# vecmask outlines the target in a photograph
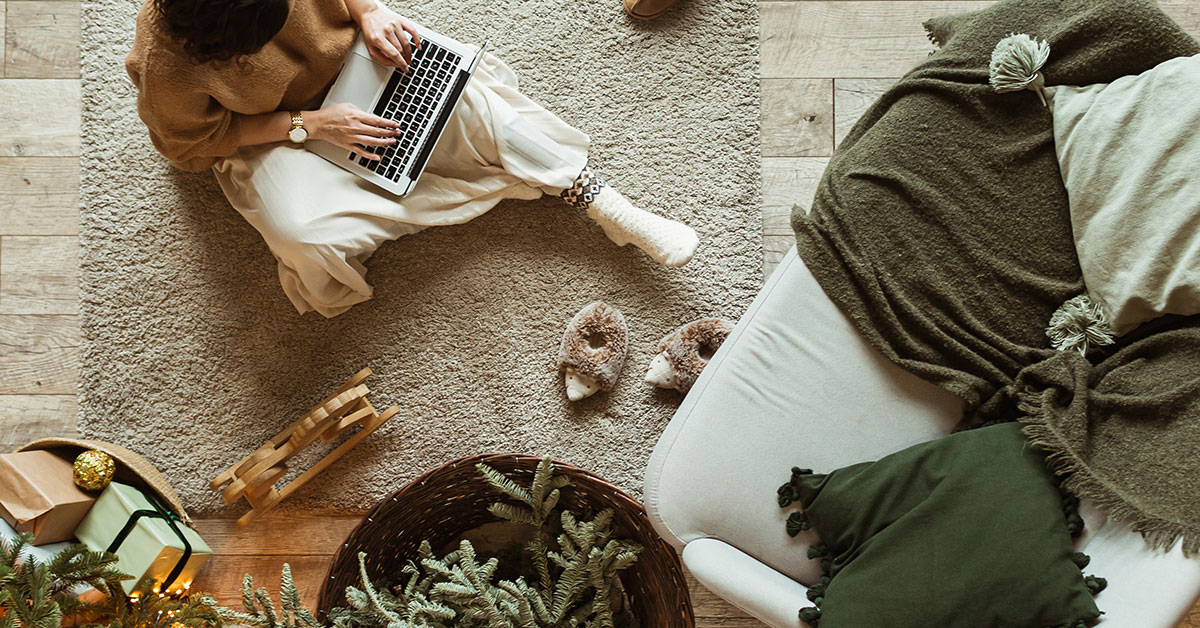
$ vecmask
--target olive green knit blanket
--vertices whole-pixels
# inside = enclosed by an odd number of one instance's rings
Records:
[[[1051,115],[1032,91],[997,94],[988,85],[988,64],[993,47],[1009,33],[1025,33],[1051,43],[1051,57],[1043,70],[1047,84],[1090,84],[1139,73],[1168,59],[1198,53],[1200,46],[1148,0],[1004,0],[978,12],[932,20],[925,26],[940,49],[899,81],[868,110],[833,155],[808,214],[798,209],[793,217],[799,253],[824,288],[872,345],[906,369],[957,394],[967,402],[965,424],[1019,418],[1031,440],[1050,451],[1049,462],[1070,491],[1095,501],[1113,517],[1129,522],[1156,546],[1167,546],[1182,536],[1187,554],[1200,551],[1200,318],[1163,319],[1084,359],[1077,353],[1050,350],[1045,330],[1052,313],[1067,300],[1085,291],[1072,237],[1067,199],[1054,150]]]

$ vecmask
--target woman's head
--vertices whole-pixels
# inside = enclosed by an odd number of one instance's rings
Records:
[[[289,0],[153,0],[162,26],[170,36],[182,42],[185,51],[197,62],[222,61],[257,52],[281,30],[289,14]]]

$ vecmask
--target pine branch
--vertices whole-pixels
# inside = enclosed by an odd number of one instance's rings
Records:
[[[33,560],[26,560],[14,566],[10,582],[6,588],[8,592],[7,612],[15,617],[15,623],[26,628],[58,628],[62,618],[62,611],[52,591],[53,577],[46,565]],[[15,559],[26,546],[29,540],[22,535],[9,546],[13,550],[10,555]]]
[[[359,552],[358,555],[360,570],[360,575],[363,591],[371,602],[371,606],[378,615],[389,623],[399,623],[403,621],[401,617],[384,607],[383,603],[370,581],[365,564],[366,552]]]
[[[128,598],[122,594],[111,595],[100,605],[85,605],[85,610],[92,622],[106,621],[109,628],[219,628],[223,622],[212,596],[205,594],[195,594],[181,599],[165,595],[151,595]]]
[[[51,556],[45,565],[54,578],[51,588],[52,595],[67,594],[80,585],[88,585],[107,595],[123,595],[124,592],[120,585],[120,581],[132,579],[134,577],[119,571],[116,567],[119,558],[113,553],[92,551],[82,544],[67,547]]]
[[[260,626],[260,620],[256,615],[252,615],[246,612],[238,611],[218,606],[216,599],[211,596],[206,595],[201,597],[201,602],[213,608],[223,624],[242,624],[252,626]],[[246,575],[243,580],[243,591],[248,585],[249,575]],[[245,603],[245,597],[242,602]]]
[[[294,581],[290,565],[285,563],[283,569],[281,579],[281,594],[283,609],[286,617],[290,617],[291,625],[297,628],[320,628],[320,624],[315,617],[301,602],[299,593]]]
[[[542,604],[548,605],[552,603],[552,581],[548,559],[548,549],[546,548],[543,529],[538,529],[526,546],[526,550],[534,567],[541,593]]]
[[[545,501],[541,503],[540,512],[540,518],[543,520],[548,520],[553,513],[553,510],[557,507],[561,494],[559,489],[556,488],[551,490]]]
[[[613,628],[613,617],[611,611],[611,607],[613,591],[610,586],[610,579],[611,573],[606,573],[603,560],[604,551],[594,547],[589,554],[588,569],[588,574],[591,585],[596,590],[592,603],[592,608],[595,614],[595,625],[599,628]]]
[[[544,500],[549,489],[549,484],[553,474],[553,466],[550,457],[543,457],[539,462],[534,475],[534,479],[530,491],[532,498],[531,505],[540,506]]]
[[[611,523],[615,512],[610,508],[605,508],[598,513],[589,524],[592,532],[600,539],[607,540],[611,534]]]
[[[19,561],[20,554],[28,547],[32,544],[33,534],[28,532],[22,532],[0,544],[0,562],[13,569]]]
[[[528,505],[533,505],[533,499],[529,491],[517,484],[512,480],[500,472],[485,464],[481,463],[477,463],[476,468],[493,487],[504,494],[521,501]]]
[[[258,587],[253,593],[255,601],[259,605],[260,615],[263,619],[265,628],[284,628],[280,622],[273,602],[268,592],[262,587]]]
[[[253,580],[250,574],[246,573],[243,577],[243,586],[241,599],[244,611],[248,614],[253,614],[257,615],[257,607],[255,602]]]
[[[526,507],[522,507],[506,503],[493,503],[488,508],[489,512],[498,518],[504,519],[532,527],[537,528],[541,527],[541,521],[542,517],[537,516],[532,509]]]

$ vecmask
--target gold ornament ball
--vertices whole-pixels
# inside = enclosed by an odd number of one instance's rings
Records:
[[[109,454],[98,450],[87,450],[80,454],[73,463],[74,480],[75,484],[84,489],[90,491],[101,490],[107,487],[112,480],[115,473],[115,462]]]

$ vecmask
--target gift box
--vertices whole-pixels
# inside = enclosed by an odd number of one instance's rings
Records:
[[[56,542],[37,546],[26,546],[18,556],[18,563],[28,560],[44,564],[55,554],[72,546],[71,542]],[[16,530],[4,521],[0,519],[0,542],[9,542],[19,534]],[[73,589],[73,593],[78,596],[93,590],[91,586],[84,584],[80,584]]]
[[[32,558],[35,562],[44,563],[52,556],[56,553],[71,546],[71,542],[56,542],[39,546],[26,546],[22,551],[18,558],[18,562],[24,561]],[[13,540],[19,533],[13,527],[4,521],[0,521],[0,541],[7,542]]]
[[[187,588],[213,552],[195,530],[183,523],[175,513],[163,507],[156,498],[146,491],[114,481],[101,494],[75,532],[78,539],[92,549],[113,552],[119,557],[118,569],[134,576],[133,580],[123,582],[127,594],[137,589],[160,588],[164,591],[178,592]]]
[[[33,533],[35,546],[72,539],[76,527],[89,511],[96,498],[74,485],[72,463],[48,451],[38,450],[0,455],[0,517],[17,531]]]

